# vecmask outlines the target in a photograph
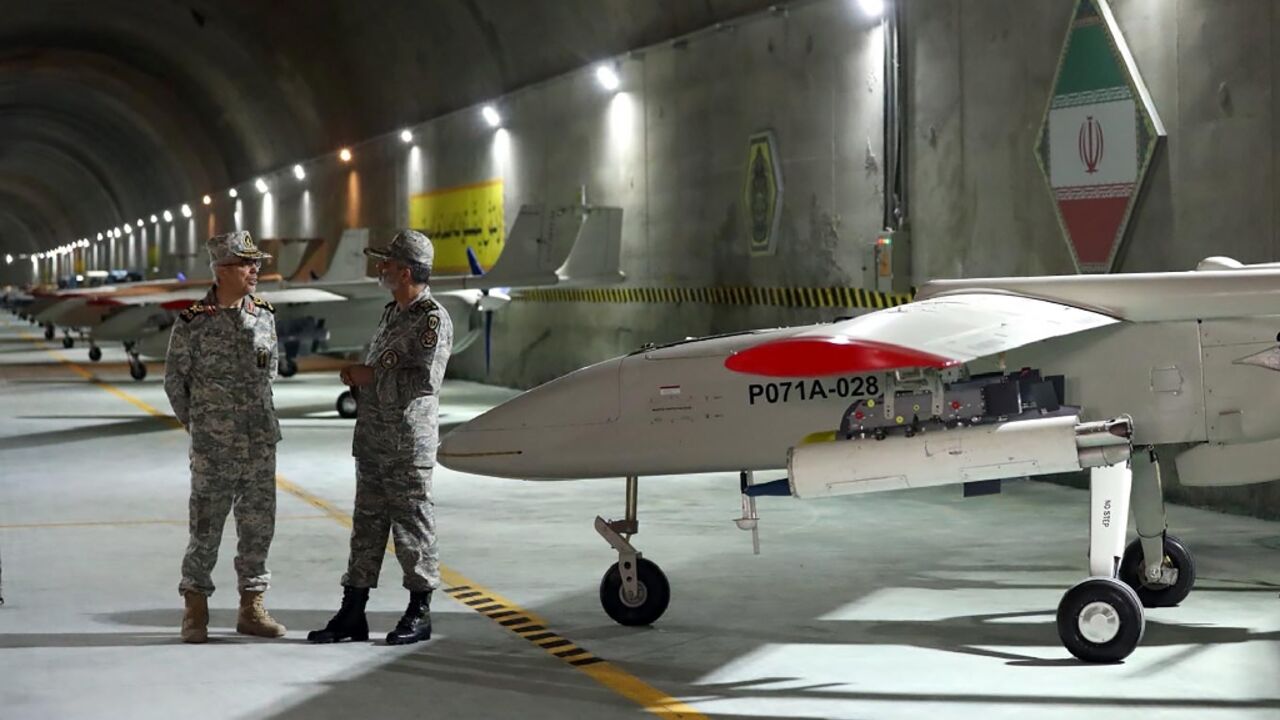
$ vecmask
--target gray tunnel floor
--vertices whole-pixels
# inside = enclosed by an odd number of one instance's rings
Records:
[[[579,668],[442,593],[433,602],[436,638],[408,648],[366,643],[310,647],[304,634],[323,625],[339,600],[349,530],[325,506],[349,515],[354,489],[349,447],[353,421],[338,418],[332,406],[340,387],[331,372],[281,379],[275,388],[285,439],[279,450],[279,474],[297,493],[280,490],[268,607],[290,630],[285,640],[256,640],[235,635],[234,524],[229,522],[217,570],[210,644],[190,647],[179,642],[178,566],[186,540],[187,437],[145,407],[168,411],[157,364],[143,383],[129,380],[121,351],[107,347],[103,364],[89,364],[82,349],[36,345],[37,330],[5,314],[0,321],[0,539],[5,601],[0,610],[0,718],[45,718],[616,717],[686,706],[701,716],[755,718],[1076,717],[1134,711],[1151,718],[1280,717],[1280,524],[1174,506],[1169,523],[1198,557],[1199,585],[1181,607],[1148,611],[1145,641],[1123,665],[1091,666],[1076,663],[1058,643],[1053,615],[1062,593],[1086,572],[1087,493],[1037,482],[1010,483],[1003,495],[962,501],[956,487],[809,502],[776,497],[760,499],[762,556],[752,556],[750,537],[730,522],[741,512],[735,474],[641,479],[639,547],[672,581],[672,607],[653,629],[614,625],[599,608],[598,584],[612,554],[592,528],[593,516],[618,517],[624,509],[622,481],[527,483],[436,471],[435,491],[446,580],[467,583],[539,617],[548,629],[603,662]],[[442,423],[447,429],[511,395],[511,391],[449,381],[442,392]],[[393,626],[406,600],[394,559],[388,556],[369,607],[372,632],[379,635]],[[99,376],[95,386],[58,357]]]

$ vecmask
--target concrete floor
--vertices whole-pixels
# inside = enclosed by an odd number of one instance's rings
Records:
[[[779,497],[760,500],[763,555],[752,557],[750,538],[730,523],[740,510],[734,474],[642,479],[638,546],[671,578],[672,607],[655,628],[629,629],[612,624],[599,608],[596,587],[612,556],[590,525],[595,514],[617,517],[623,510],[623,482],[522,483],[437,471],[435,486],[444,561],[452,583],[466,582],[540,617],[550,630],[605,662],[579,669],[455,600],[439,595],[434,604],[436,636],[429,644],[394,648],[373,643],[309,646],[304,633],[322,625],[337,605],[348,531],[328,508],[349,514],[352,500],[351,422],[332,411],[339,385],[329,372],[280,380],[275,391],[285,436],[279,455],[279,474],[297,493],[281,491],[268,606],[290,629],[287,639],[268,641],[234,635],[234,535],[230,521],[217,571],[213,641],[198,647],[179,643],[178,566],[186,539],[187,437],[145,407],[167,411],[158,364],[144,383],[132,382],[115,348],[94,366],[82,350],[40,349],[34,329],[5,314],[0,321],[0,535],[5,601],[0,610],[0,718],[618,717],[660,712],[664,696],[691,708],[684,716],[759,718],[1079,717],[1087,713],[1140,712],[1143,718],[1280,717],[1280,525],[1174,506],[1169,524],[1197,553],[1200,580],[1183,607],[1150,611],[1144,644],[1122,665],[1077,664],[1058,644],[1053,615],[1062,592],[1081,577],[1086,564],[1086,493],[1037,482],[1012,483],[1001,496],[962,501],[955,487],[804,503]],[[442,422],[447,429],[512,393],[453,381],[443,388]],[[390,557],[369,608],[374,632],[390,630],[407,598]],[[96,375],[96,386],[58,356]]]

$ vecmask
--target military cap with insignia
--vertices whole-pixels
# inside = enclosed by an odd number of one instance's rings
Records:
[[[368,256],[383,260],[394,260],[409,265],[425,266],[429,271],[433,265],[434,249],[431,240],[423,233],[413,230],[402,230],[394,237],[389,245],[384,248],[365,248],[364,253]]]
[[[256,246],[250,234],[246,231],[236,231],[210,237],[206,243],[211,262],[216,265],[235,264],[244,259],[261,260],[271,259],[271,255],[263,252]]]

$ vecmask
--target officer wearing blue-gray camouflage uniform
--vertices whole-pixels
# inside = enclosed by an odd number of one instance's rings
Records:
[[[368,639],[368,626],[364,610],[370,588],[376,588],[389,533],[411,598],[403,616],[386,638],[388,644],[407,644],[431,638],[429,607],[432,591],[440,585],[435,519],[431,490],[438,438],[438,394],[452,346],[453,329],[448,313],[432,298],[428,284],[433,258],[432,242],[420,232],[406,230],[398,233],[387,248],[364,250],[378,261],[379,282],[395,299],[387,304],[363,364],[344,367],[340,379],[352,388],[359,404],[352,449],[356,462],[356,491],[348,568],[341,582],[345,589],[341,608],[324,629],[309,633],[308,640],[319,643]]]
[[[262,637],[282,637],[286,629],[266,612],[262,598],[271,578],[265,563],[274,532],[276,505],[276,445],[281,437],[272,397],[272,383],[278,368],[277,338],[273,306],[250,293],[255,290],[262,261],[271,257],[260,251],[246,231],[213,236],[206,241],[216,282],[205,297],[179,313],[172,330],[167,354],[164,387],[176,416],[190,433],[191,492],[189,502],[190,540],[183,559],[179,590],[186,602],[181,634],[185,643],[207,642],[208,598],[214,591],[212,575],[228,512],[234,512],[238,539],[235,567],[241,596],[236,631]]]

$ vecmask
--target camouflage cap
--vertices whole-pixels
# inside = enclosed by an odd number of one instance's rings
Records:
[[[405,229],[396,234],[389,245],[384,248],[366,248],[363,252],[367,255],[378,259],[399,261],[406,264],[424,266],[430,271],[433,263],[434,249],[431,240],[424,234],[418,231]]]
[[[259,250],[248,231],[237,231],[213,236],[208,239],[206,243],[212,264],[233,264],[242,259],[252,259],[263,260],[270,259],[272,256]]]

